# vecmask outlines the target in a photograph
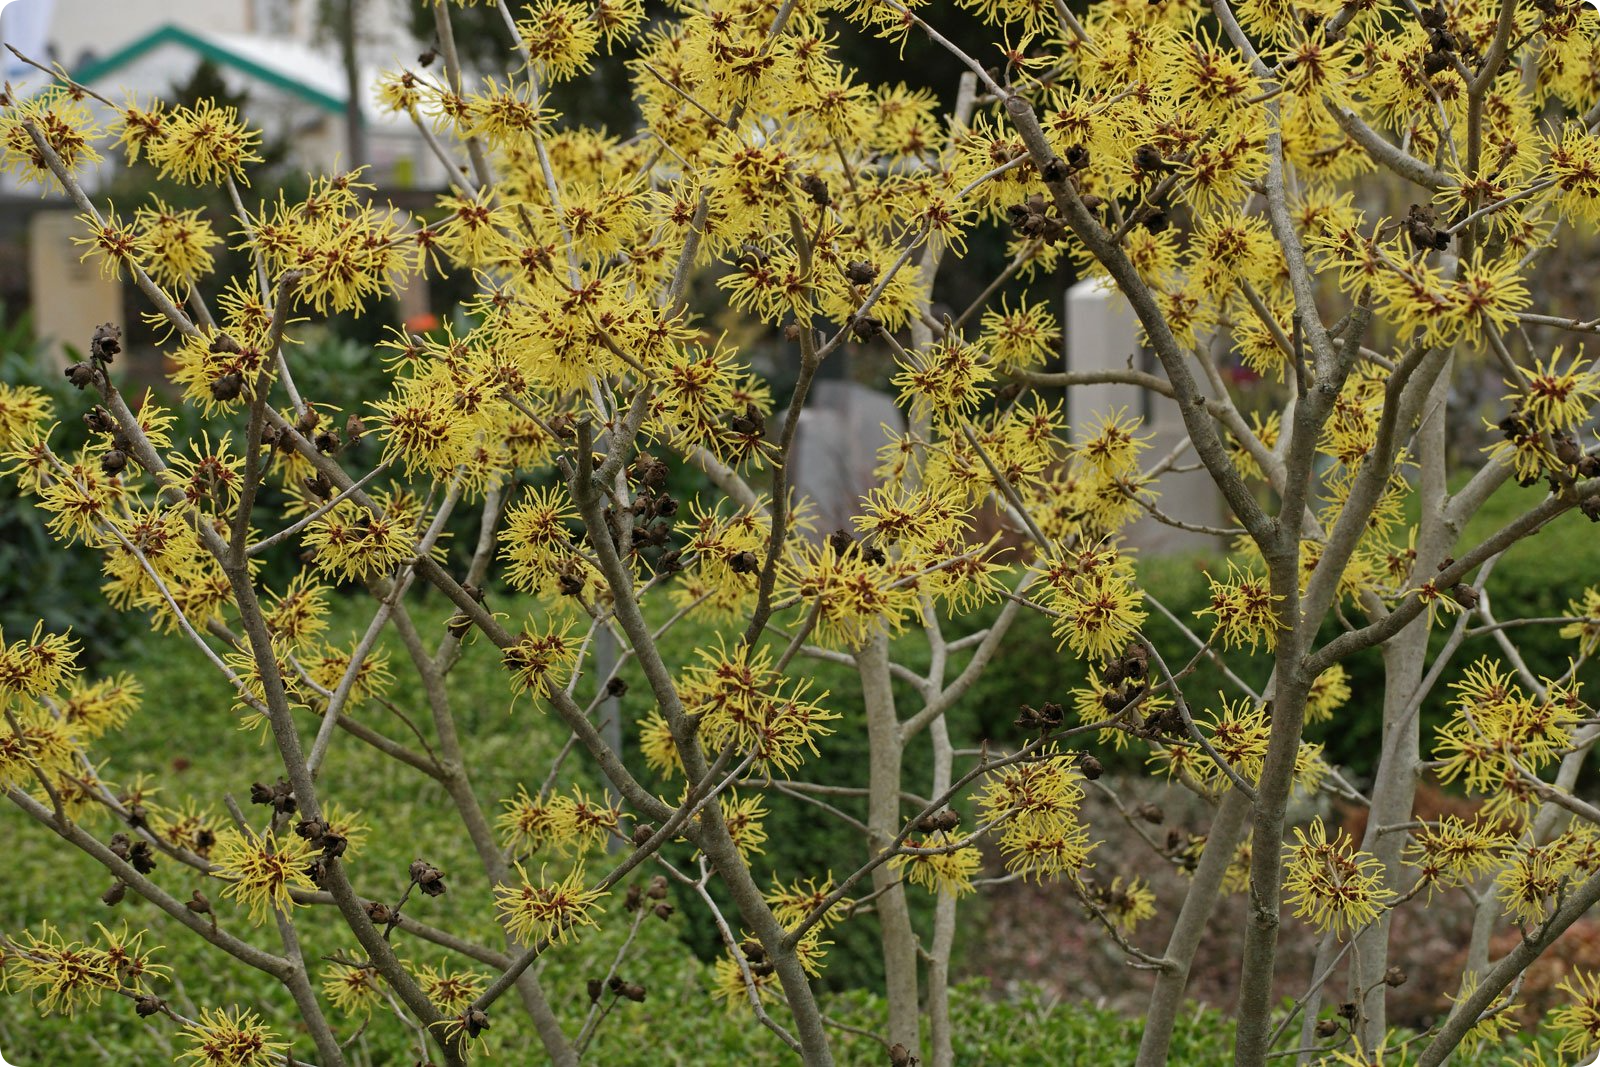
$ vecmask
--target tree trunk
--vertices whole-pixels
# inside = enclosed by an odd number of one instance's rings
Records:
[[[347,169],[352,169],[365,165],[368,155],[362,101],[365,88],[362,84],[357,49],[357,0],[335,0],[335,22],[345,79],[346,97],[344,114],[347,158],[344,162]]]
[[[873,855],[890,845],[901,829],[900,794],[903,753],[890,678],[887,637],[881,634],[869,640],[856,655],[867,719],[870,754],[868,810],[869,847]],[[872,871],[876,911],[880,921],[891,1043],[900,1043],[919,1058],[918,961],[917,940],[912,926],[904,888],[889,864],[881,864]]]
[[[1158,973],[1152,993],[1135,1067],[1163,1067],[1167,1063],[1173,1029],[1183,997],[1192,962],[1220,894],[1221,883],[1242,835],[1250,805],[1248,798],[1235,789],[1230,789],[1217,808],[1202,854],[1168,943],[1166,957],[1174,967]]]
[[[1426,670],[1430,628],[1428,617],[1420,617],[1382,646],[1385,674],[1383,705],[1383,740],[1363,847],[1381,862],[1386,887],[1397,893],[1405,892],[1406,870],[1401,857],[1409,832],[1378,833],[1380,827],[1410,821],[1420,772],[1420,708],[1412,707]],[[1448,359],[1432,383],[1417,436],[1421,504],[1415,563],[1409,580],[1414,587],[1431,576],[1450,550],[1456,537],[1443,520],[1448,492],[1446,481],[1446,407],[1451,377]],[[1385,983],[1392,912],[1385,910],[1373,925],[1357,937],[1351,969],[1351,999],[1359,1005],[1360,1043],[1368,1049],[1380,1046],[1387,1028]]]

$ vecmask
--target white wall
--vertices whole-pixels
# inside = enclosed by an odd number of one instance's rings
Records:
[[[50,37],[58,61],[71,69],[77,66],[85,52],[92,51],[96,58],[104,58],[134,40],[168,23],[219,33],[251,33],[251,0],[55,0]],[[39,0],[17,0],[23,5]]]

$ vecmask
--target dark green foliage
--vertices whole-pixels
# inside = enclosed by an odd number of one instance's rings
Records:
[[[90,663],[117,652],[129,632],[124,619],[110,609],[99,592],[101,577],[98,561],[91,553],[64,551],[54,542],[46,524],[48,516],[19,495],[14,479],[0,479],[0,626],[10,641],[27,634],[40,619],[52,631],[70,630],[84,643]],[[89,405],[42,356],[32,342],[29,322],[25,315],[0,337],[0,383],[38,387],[51,396],[62,424],[55,441],[58,449],[68,454],[83,443],[87,434],[77,416]]]

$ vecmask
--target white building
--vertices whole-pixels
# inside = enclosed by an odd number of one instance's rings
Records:
[[[143,98],[168,95],[175,84],[185,83],[203,60],[213,63],[232,92],[247,92],[246,119],[267,137],[288,145],[290,166],[321,174],[351,164],[346,125],[346,75],[336,39],[318,24],[316,0],[12,0],[0,15],[0,38],[39,61],[60,63],[73,79],[116,101],[129,91]],[[362,107],[370,177],[382,188],[439,187],[445,182],[443,169],[407,118],[378,109],[371,90],[380,71],[414,63],[420,48],[385,3],[365,3],[357,32]],[[5,53],[5,79],[22,92],[45,86],[49,78]]]

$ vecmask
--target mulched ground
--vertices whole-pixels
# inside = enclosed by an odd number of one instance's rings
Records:
[[[968,935],[964,971],[987,977],[998,994],[1018,980],[1041,984],[1066,1001],[1088,1001],[1136,1014],[1146,1009],[1151,982],[1150,972],[1129,966],[1124,952],[1089,919],[1072,894],[1057,885],[1015,881],[987,889],[981,931]],[[1408,981],[1390,994],[1390,1020],[1393,1025],[1426,1026],[1446,1010],[1464,959],[1472,922],[1472,903],[1460,891],[1414,900],[1394,920],[1390,962],[1405,970]],[[1127,824],[1110,801],[1091,788],[1084,806],[1085,817],[1102,843],[1096,851],[1094,877],[1104,884],[1117,876],[1143,876],[1157,896],[1156,917],[1142,924],[1131,940],[1143,950],[1158,955],[1164,949],[1189,881]],[[1189,997],[1226,1012],[1233,1007],[1245,929],[1246,897],[1241,892],[1220,901],[1191,973]],[[1555,988],[1573,969],[1600,970],[1600,920],[1585,919],[1574,925],[1529,973],[1521,992],[1522,1014],[1530,1022],[1565,999]],[[1113,782],[1125,806],[1131,810],[1141,803],[1159,804],[1164,816],[1160,824],[1140,823],[1151,838],[1163,844],[1171,830],[1203,834],[1210,824],[1209,810],[1195,798],[1152,779]],[[1285,908],[1281,934],[1276,997],[1295,999],[1303,994],[1310,979],[1318,937]],[[1519,936],[1513,927],[1497,937],[1492,947],[1495,958],[1514,946]],[[1324,808],[1320,813],[1331,822],[1350,819],[1359,834],[1359,818]],[[1340,992],[1346,988],[1344,976],[1337,972],[1327,989]],[[1303,807],[1290,818],[1307,819],[1315,812]],[[996,856],[991,858],[992,873],[1002,873]]]

